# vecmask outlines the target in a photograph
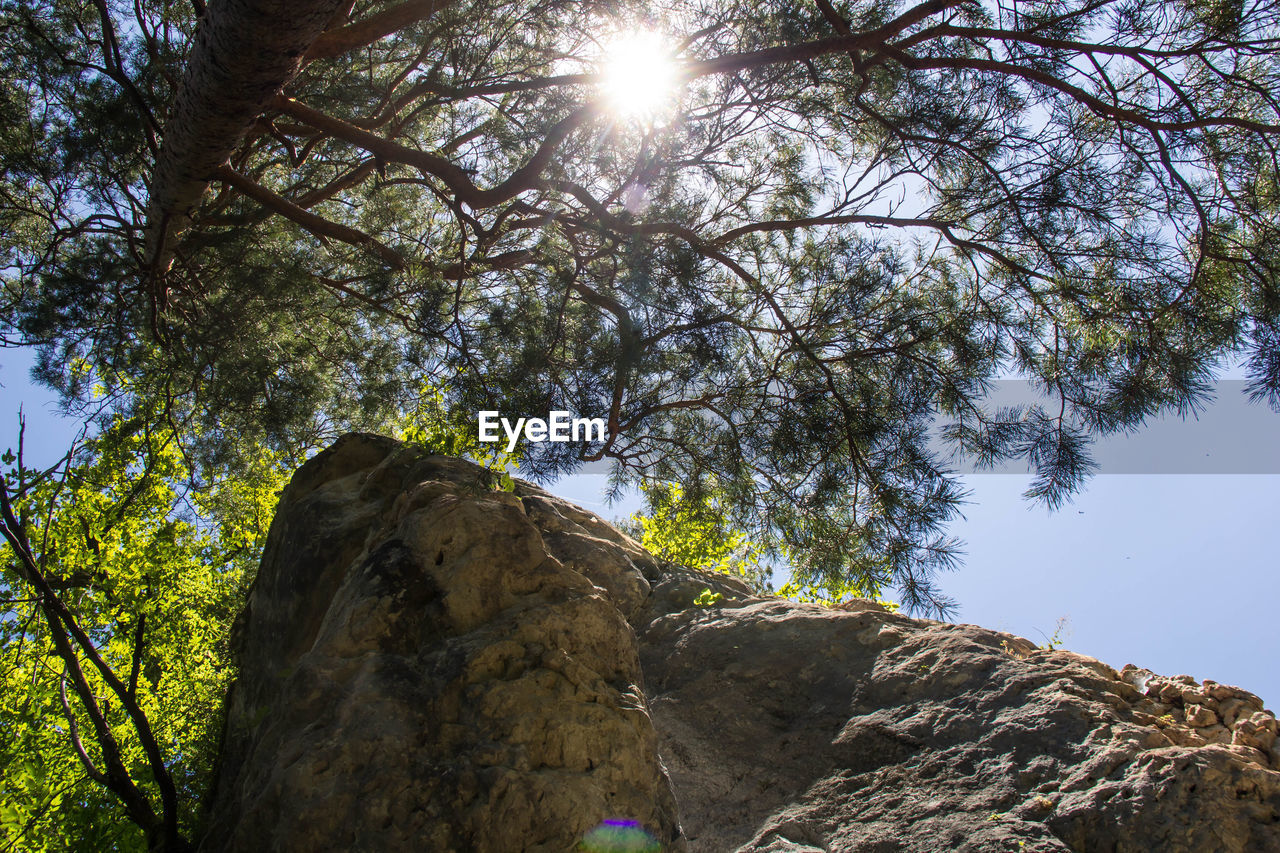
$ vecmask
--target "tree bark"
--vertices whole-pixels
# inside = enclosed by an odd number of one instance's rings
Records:
[[[309,49],[344,4],[345,0],[221,0],[210,4],[197,30],[190,57],[168,118],[149,191],[146,243],[148,272],[155,279],[161,278],[171,265],[176,245],[215,172],[229,158],[264,107],[299,70]]]

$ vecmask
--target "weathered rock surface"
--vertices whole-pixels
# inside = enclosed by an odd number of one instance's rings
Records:
[[[567,851],[605,819],[638,821],[669,851],[1280,851],[1280,755],[1275,718],[1255,696],[1233,687],[1126,667],[1122,672],[1071,652],[1042,650],[1013,635],[895,615],[865,601],[830,609],[756,596],[738,581],[661,564],[599,518],[525,483],[510,494],[489,488],[480,469],[371,436],[349,436],[302,467],[286,490],[239,634],[242,673],[231,695],[222,761],[203,850]],[[714,607],[694,607],[693,600],[708,587],[722,596]]]
[[[649,583],[627,555],[643,552],[585,513],[535,496],[528,508],[520,497],[483,486],[473,465],[417,453],[386,439],[352,435],[305,464],[285,490],[238,642],[242,673],[231,694],[223,754],[205,850],[564,851],[607,816],[630,816],[667,840],[677,838],[677,814],[641,689],[636,636],[618,604],[643,602]],[[616,599],[571,566],[596,541],[603,557],[593,566]],[[570,557],[563,563],[550,550],[557,541]]]
[[[877,851],[1002,850],[1253,851],[1280,850],[1280,778],[1278,756],[1238,744],[1210,744],[1182,720],[1103,663],[1067,652],[1039,650],[1025,640],[966,625],[948,625],[869,610],[853,614],[771,600],[717,613],[682,612],[655,619],[642,636],[642,662],[661,749],[681,807],[684,830],[692,849],[778,851],[837,850]]]

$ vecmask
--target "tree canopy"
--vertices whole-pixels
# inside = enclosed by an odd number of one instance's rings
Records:
[[[204,460],[225,461],[254,440],[291,453],[350,427],[383,427],[412,407],[424,388],[443,389],[449,411],[540,415],[556,408],[607,420],[605,442],[527,445],[522,469],[549,477],[598,458],[612,463],[619,482],[679,482],[690,501],[714,498],[765,549],[786,549],[802,577],[896,586],[908,608],[946,608],[928,581],[956,552],[945,526],[960,502],[951,453],[988,461],[1024,457],[1038,472],[1030,494],[1056,505],[1090,473],[1089,439],[1136,426],[1158,411],[1195,409],[1225,358],[1246,357],[1256,398],[1280,404],[1280,296],[1277,249],[1280,9],[1250,0],[1057,0],[1053,2],[758,0],[570,2],[145,0],[4,0],[0,5],[0,47],[11,60],[0,88],[5,341],[43,346],[42,376],[74,401],[91,378],[128,399],[158,399]],[[657,34],[678,86],[647,116],[620,113],[602,85],[618,38],[637,29]],[[990,381],[1005,374],[1032,378],[1048,398],[1042,406],[993,411],[982,403]]]

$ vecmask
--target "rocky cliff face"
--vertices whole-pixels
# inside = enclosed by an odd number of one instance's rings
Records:
[[[1044,651],[1012,635],[895,615],[863,601],[835,610],[758,597],[734,580],[663,565],[597,517],[525,483],[512,494],[491,489],[480,469],[371,436],[348,436],[303,466],[285,492],[238,637],[242,673],[234,688],[204,851],[727,851],[1280,851],[1280,757],[1274,717],[1255,696],[1234,687],[1107,665],[1067,651]],[[693,605],[708,587],[723,596],[713,608]]]

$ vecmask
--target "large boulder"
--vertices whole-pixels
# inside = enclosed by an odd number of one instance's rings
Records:
[[[502,492],[481,468],[374,436],[353,434],[303,465],[283,494],[262,565],[236,636],[241,672],[229,698],[222,758],[210,808],[204,851],[565,851],[569,850],[814,851],[1280,851],[1280,758],[1275,719],[1254,695],[1230,686],[1109,666],[1070,652],[1042,650],[1012,635],[896,615],[866,601],[831,609],[756,595],[738,580],[661,563],[601,519],[527,483]],[[711,607],[694,604],[707,589],[719,595]]]

